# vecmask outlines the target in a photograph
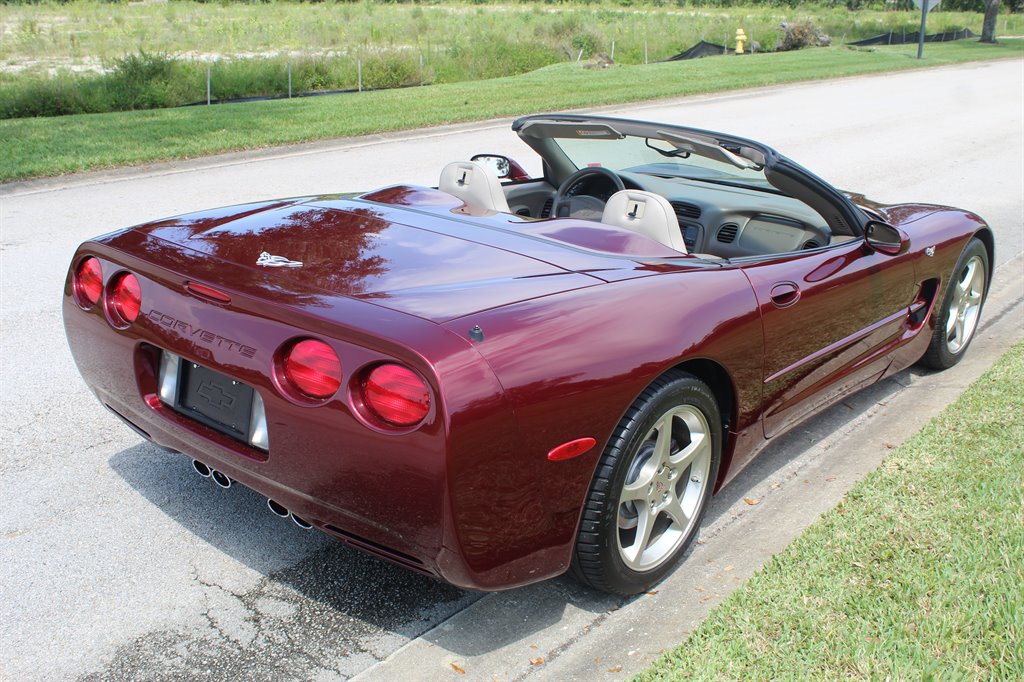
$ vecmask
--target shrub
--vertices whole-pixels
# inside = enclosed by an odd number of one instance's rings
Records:
[[[802,49],[808,47],[828,47],[831,43],[831,38],[810,20],[801,20],[791,23],[783,22],[779,25],[783,34],[775,49],[782,51]]]

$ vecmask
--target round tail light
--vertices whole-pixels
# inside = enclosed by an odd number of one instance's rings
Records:
[[[76,296],[80,305],[84,307],[89,307],[97,303],[102,293],[103,283],[102,269],[99,260],[94,257],[87,257],[81,261],[75,271],[73,279],[73,285]]]
[[[430,392],[428,387],[420,376],[408,368],[394,364],[377,365],[362,381],[362,392],[365,405],[376,416],[388,424],[405,427],[417,424],[425,418],[430,408]]]
[[[130,324],[137,319],[141,306],[141,289],[137,279],[132,273],[123,273],[117,276],[111,286],[110,293],[109,305],[114,317],[126,324]]]
[[[312,339],[306,339],[296,343],[284,354],[282,366],[284,376],[288,383],[303,395],[312,398],[322,400],[330,397],[336,393],[341,384],[342,370],[341,364],[334,350],[324,342]]]

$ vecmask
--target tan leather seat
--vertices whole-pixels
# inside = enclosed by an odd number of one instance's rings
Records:
[[[459,161],[448,164],[441,172],[438,189],[453,195],[463,201],[471,210],[509,213],[510,209],[498,178],[478,164],[470,161]]]
[[[601,221],[606,224],[613,225],[645,235],[683,254],[687,253],[686,245],[674,210],[670,203],[662,196],[644,191],[626,189],[618,192],[611,196],[606,204]]]

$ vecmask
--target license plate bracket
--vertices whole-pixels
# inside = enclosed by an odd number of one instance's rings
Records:
[[[253,389],[249,386],[196,363],[185,361],[180,364],[179,391],[176,408],[202,423],[221,432],[244,441],[248,441],[253,398]]]

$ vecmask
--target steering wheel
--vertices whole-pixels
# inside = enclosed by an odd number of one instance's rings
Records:
[[[559,208],[566,208],[566,216],[571,216],[583,219],[600,220],[606,202],[596,197],[584,194],[570,194],[581,182],[593,177],[604,177],[610,180],[615,187],[615,191],[620,191],[625,188],[622,180],[615,172],[601,166],[594,166],[580,169],[565,179],[558,188],[554,196],[550,216],[559,217]]]

